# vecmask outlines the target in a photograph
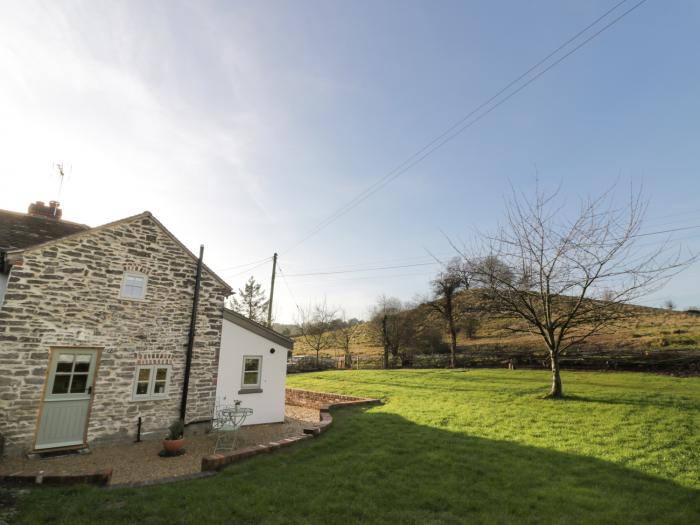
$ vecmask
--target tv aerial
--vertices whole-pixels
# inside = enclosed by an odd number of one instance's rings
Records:
[[[59,177],[58,196],[59,200],[60,198],[63,184],[66,177],[66,171],[64,167],[64,163],[54,163],[54,168],[58,177]],[[73,167],[69,166],[69,173],[72,172],[72,168]]]

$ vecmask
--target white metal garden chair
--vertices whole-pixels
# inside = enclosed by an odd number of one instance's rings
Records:
[[[233,451],[236,447],[239,429],[243,424],[247,417],[253,413],[252,409],[240,406],[240,400],[231,404],[221,403],[217,403],[212,421],[212,430],[216,435],[216,441],[214,453],[227,452]]]

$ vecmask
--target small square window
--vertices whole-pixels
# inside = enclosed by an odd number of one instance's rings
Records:
[[[124,272],[120,293],[120,297],[127,299],[138,300],[144,299],[146,294],[147,280],[147,276],[143,274],[131,272]]]
[[[170,367],[161,365],[138,366],[136,374],[133,396],[133,400],[145,400],[162,399],[167,397],[168,386],[170,379]]]

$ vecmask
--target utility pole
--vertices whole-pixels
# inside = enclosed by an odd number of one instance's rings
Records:
[[[273,257],[273,261],[271,281],[270,294],[268,308],[268,316],[267,323],[269,327],[272,327],[272,312],[274,291],[276,268],[278,254],[274,252]]]

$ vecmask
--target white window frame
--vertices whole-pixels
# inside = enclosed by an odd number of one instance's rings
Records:
[[[244,355],[242,362],[241,385],[240,390],[241,392],[250,391],[261,391],[262,379],[262,373],[263,355]],[[255,385],[245,384],[245,373],[246,375],[245,364],[247,359],[256,359],[259,361],[258,370],[258,380]]]
[[[134,378],[132,392],[132,400],[137,401],[160,400],[169,398],[169,394],[172,371],[171,365],[157,364],[152,365],[137,365]],[[147,393],[145,394],[137,394],[138,380],[140,371],[144,369],[150,369]],[[157,369],[167,369],[166,375],[164,392],[159,394],[153,393],[155,386]]]
[[[125,271],[123,275],[119,294],[121,299],[137,301],[144,301],[147,291],[148,281],[148,275],[138,272],[129,271]],[[124,293],[126,282],[128,277],[137,277],[143,279],[143,286],[141,295],[138,297],[134,297],[125,295]]]

